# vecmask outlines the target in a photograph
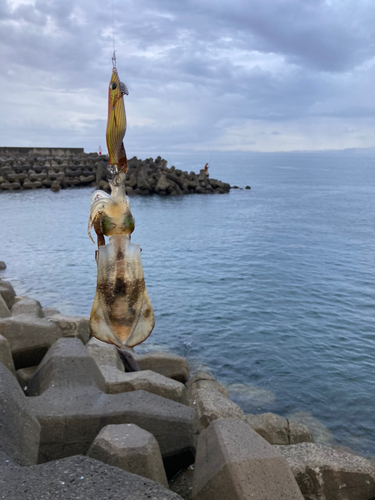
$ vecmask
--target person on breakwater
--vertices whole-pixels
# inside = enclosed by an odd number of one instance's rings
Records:
[[[209,167],[207,162],[204,167],[204,170],[208,178],[209,175],[208,170]]]

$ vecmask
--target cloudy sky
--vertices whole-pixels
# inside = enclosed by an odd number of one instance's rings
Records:
[[[118,72],[129,89],[129,96],[125,97],[128,122],[125,144],[128,154],[144,151],[226,150],[279,151],[375,147],[375,1],[367,0],[112,0],[0,0],[0,146],[83,146],[87,152],[97,150],[100,144],[105,151],[105,136],[108,84],[111,76],[114,27]]]

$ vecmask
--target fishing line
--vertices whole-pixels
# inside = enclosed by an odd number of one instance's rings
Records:
[[[112,29],[113,47],[113,54],[112,59],[113,67],[116,67],[116,56],[115,51],[116,53],[115,38],[115,27],[114,8],[114,0],[112,0],[111,4],[112,10]]]

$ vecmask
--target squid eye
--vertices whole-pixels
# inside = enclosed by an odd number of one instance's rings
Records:
[[[111,89],[114,90],[117,88],[117,85],[114,81],[110,86]]]

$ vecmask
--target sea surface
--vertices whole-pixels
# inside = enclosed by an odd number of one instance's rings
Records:
[[[231,397],[247,413],[273,412],[305,422],[312,428],[319,442],[348,446],[367,457],[375,454],[375,154],[371,152],[346,151],[342,152],[264,154],[248,153],[206,153],[161,155],[178,168],[198,171],[209,160],[210,176],[240,187],[251,186],[251,190],[234,189],[227,195],[194,195],[178,197],[134,197],[131,204],[137,227],[131,240],[141,245],[147,288],[155,311],[156,326],[151,336],[138,350],[162,349],[186,356],[194,369],[201,367],[212,371],[216,378],[228,387]],[[9,266],[0,275],[12,282],[18,294],[36,298],[45,306],[54,306],[67,314],[89,315],[96,284],[95,247],[86,235],[91,189],[76,189],[55,193],[45,190],[0,194],[1,232],[0,258]]]

